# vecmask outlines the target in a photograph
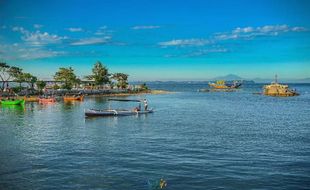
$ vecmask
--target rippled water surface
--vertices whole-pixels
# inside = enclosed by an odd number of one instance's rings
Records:
[[[251,94],[261,90],[261,84],[245,87],[237,92],[227,93],[197,93],[199,85],[183,84],[161,84],[153,87],[177,91],[176,93],[161,95],[150,95],[127,98],[148,98],[150,106],[157,110],[152,115],[84,119],[84,108],[108,108],[107,98],[86,98],[84,102],[78,102],[71,104],[58,103],[49,105],[40,105],[36,103],[28,103],[23,107],[12,107],[0,106],[0,189],[138,189],[145,190],[149,189],[148,182],[164,178],[168,182],[167,189],[305,189],[310,187],[310,85],[292,84],[302,95],[296,97],[278,98]],[[129,108],[137,105],[132,103],[112,103],[111,106]]]

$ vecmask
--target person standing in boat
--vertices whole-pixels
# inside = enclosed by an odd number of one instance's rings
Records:
[[[146,111],[148,107],[148,103],[146,99],[143,100],[144,104],[144,110]]]

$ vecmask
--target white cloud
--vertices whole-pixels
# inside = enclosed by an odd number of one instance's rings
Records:
[[[130,29],[136,30],[151,29],[156,29],[161,28],[161,26],[155,25],[145,25],[143,26],[134,26]]]
[[[36,29],[39,29],[43,27],[44,26],[39,24],[35,24],[32,26]]]
[[[247,33],[255,31],[254,30],[254,28],[252,27],[248,27],[242,28],[238,27],[231,32],[233,33]]]
[[[102,36],[103,35],[107,35],[105,36],[110,35],[111,36],[113,32],[112,30],[109,30],[107,26],[101,26],[101,28],[100,26],[94,34],[97,35]]]
[[[111,38],[110,36],[106,36],[102,38],[93,37],[91,38],[87,38],[81,39],[75,42],[73,42],[69,45],[79,46],[80,45],[92,45],[105,44],[109,42]]]
[[[178,40],[174,40],[163,42],[158,43],[159,45],[164,47],[173,46],[177,47],[192,46],[202,46],[206,45],[210,43],[210,41],[205,39],[176,39]]]
[[[68,38],[66,37],[62,37],[55,34],[50,34],[46,32],[43,32],[38,31],[34,32],[26,33],[22,38],[24,41],[30,45],[35,46],[40,46],[44,45],[53,44],[61,43],[62,41],[63,40]]]
[[[8,27],[6,25],[2,25],[1,28],[2,29],[6,29]]]
[[[12,28],[12,31],[19,32],[24,35],[20,38],[29,45],[34,46],[41,46],[51,44],[55,44],[63,42],[61,41],[68,38],[65,36],[59,36],[55,34],[50,34],[47,32],[41,32],[38,30],[34,32],[31,32],[21,27],[16,26]]]
[[[65,52],[48,49],[44,49],[41,47],[31,47],[31,48],[24,46],[16,43],[12,45],[6,44],[0,44],[0,49],[3,49],[3,52],[1,52],[1,57],[6,60],[29,60],[46,58],[60,56],[65,55]]]
[[[104,30],[108,28],[107,26],[103,26],[99,27],[100,30]]]
[[[15,27],[12,27],[12,31],[17,32],[19,32],[23,34],[28,33],[30,33],[22,27],[17,26],[13,26]]]
[[[20,53],[18,58],[21,59],[27,60],[36,59],[48,58],[53,57],[60,56],[65,54],[65,52],[61,51],[46,50],[38,48],[28,48],[26,49],[20,49]]]
[[[212,48],[210,49],[204,49],[192,52],[186,55],[188,57],[196,57],[201,56],[208,55],[212,53],[224,53],[228,52],[228,49],[224,48]]]
[[[259,36],[276,36],[283,33],[292,32],[298,32],[307,31],[307,29],[303,27],[291,27],[287,25],[265,25],[267,26],[257,27],[246,27],[242,28],[238,27],[230,32],[220,33],[218,33],[214,36],[215,40],[222,40],[241,39],[252,39]]]
[[[71,32],[82,32],[84,30],[81,28],[70,28],[66,29],[69,30]]]
[[[307,29],[303,27],[294,27],[290,29],[292,30],[290,31],[299,32],[307,31]]]
[[[184,52],[180,54],[167,54],[163,56],[167,58],[184,57],[196,57],[205,56],[210,54],[219,53],[225,53],[229,52],[229,50],[225,48],[219,47],[211,47],[207,49],[201,49],[193,51],[188,53]]]

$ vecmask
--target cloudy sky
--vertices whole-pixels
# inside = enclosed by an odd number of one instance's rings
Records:
[[[75,1],[71,0],[35,1],[0,0],[0,60],[12,65],[16,65],[42,78],[51,78],[56,71],[58,67],[73,67],[79,77],[89,74],[94,63],[99,60],[105,64],[112,72],[124,72],[129,74],[131,80],[202,80],[232,73],[245,78],[272,78],[276,73],[281,78],[289,78],[293,79],[310,77],[310,1],[292,0],[264,0],[258,1],[224,0],[194,0],[188,1],[166,0],[101,0]]]

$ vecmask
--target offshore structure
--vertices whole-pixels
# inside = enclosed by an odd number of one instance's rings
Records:
[[[265,85],[263,88],[263,93],[264,95],[273,96],[296,96],[300,94],[295,91],[297,90],[294,90],[290,89],[288,85],[280,84],[278,83],[277,79],[277,75],[275,75],[275,81],[273,82],[269,85]]]

